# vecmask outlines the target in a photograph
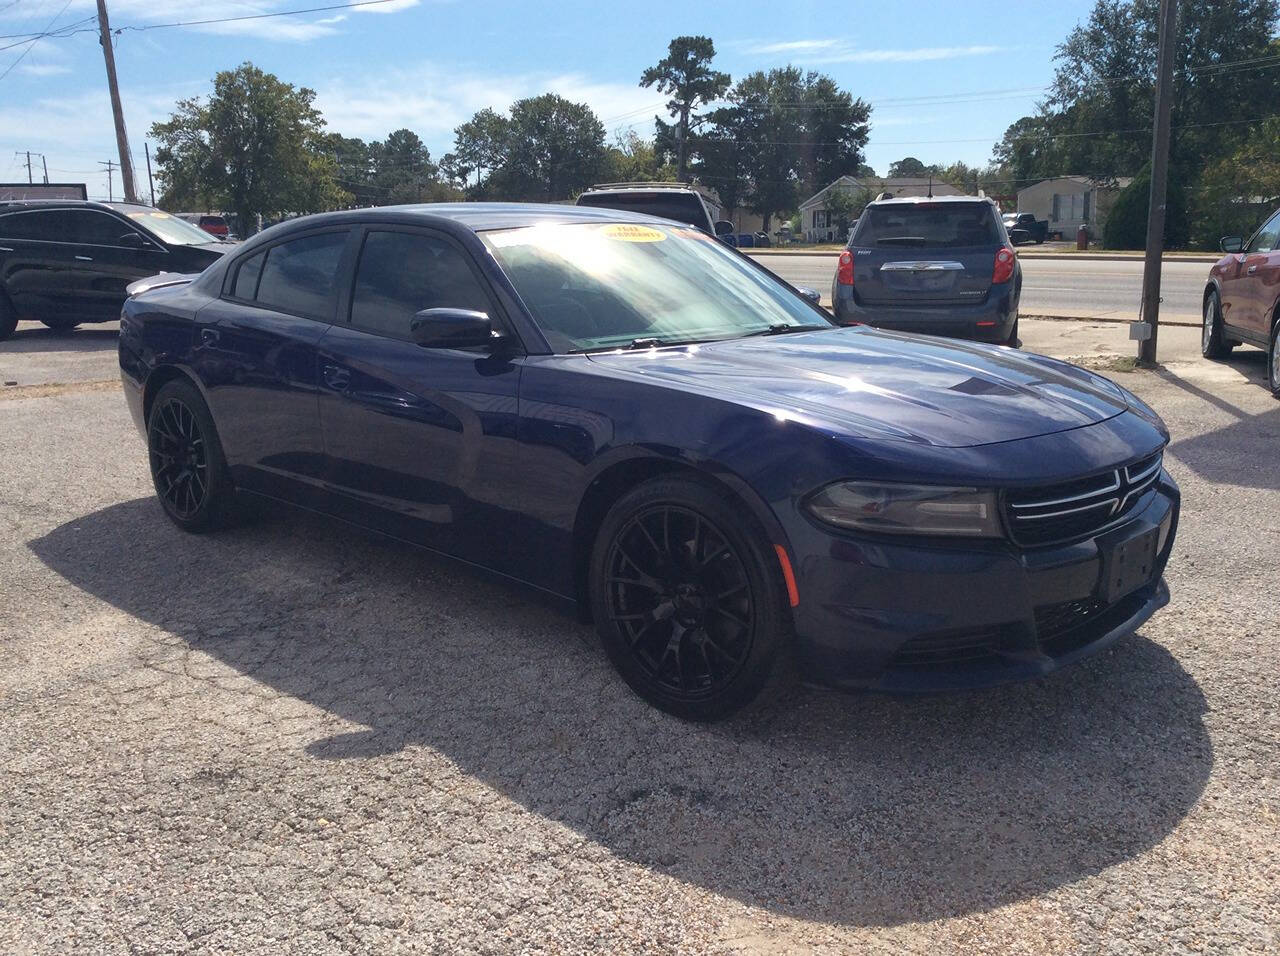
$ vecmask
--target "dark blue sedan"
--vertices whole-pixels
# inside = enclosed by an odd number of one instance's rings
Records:
[[[163,511],[181,528],[203,532],[231,520],[243,495],[292,503],[365,526],[527,584],[593,618],[607,652],[632,689],[659,707],[687,718],[716,719],[751,701],[790,657],[810,680],[841,687],[931,691],[1041,676],[1134,630],[1169,599],[1162,575],[1175,534],[1180,492],[1161,464],[1168,433],[1152,409],[1108,380],[1060,362],[1007,349],[831,324],[826,314],[765,270],[699,231],[654,218],[585,207],[465,204],[364,210],[302,218],[263,232],[193,280],[136,292],[124,307],[119,352],[128,405],[145,438]]]

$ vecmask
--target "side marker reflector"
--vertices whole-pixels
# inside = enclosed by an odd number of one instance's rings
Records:
[[[794,608],[799,604],[798,592],[792,567],[785,547],[780,544],[775,544],[775,548],[786,584],[790,606]]]

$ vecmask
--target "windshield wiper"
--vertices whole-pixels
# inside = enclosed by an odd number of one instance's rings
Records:
[[[626,347],[629,350],[634,350],[658,347],[675,343],[670,343],[660,338],[652,337],[643,337],[632,340]]]
[[[807,324],[793,325],[789,324],[779,323],[770,325],[766,328],[744,333],[743,337],[749,337],[784,334],[808,331],[818,331],[833,328],[829,325]]]

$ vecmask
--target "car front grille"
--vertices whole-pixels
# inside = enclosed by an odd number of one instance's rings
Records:
[[[1085,537],[1115,523],[1134,510],[1157,483],[1162,467],[1162,451],[1135,462],[1088,477],[1052,485],[1011,490],[1005,496],[1005,516],[1013,540],[1023,546],[1036,546]]]

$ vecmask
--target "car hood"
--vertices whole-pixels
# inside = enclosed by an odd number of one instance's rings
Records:
[[[591,361],[615,374],[751,406],[783,419],[802,421],[842,436],[923,443],[941,447],[970,447],[1050,434],[1102,422],[1129,409],[1125,393],[1108,380],[1060,361],[999,347],[854,327],[658,349],[591,354]]]

